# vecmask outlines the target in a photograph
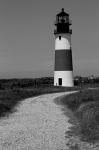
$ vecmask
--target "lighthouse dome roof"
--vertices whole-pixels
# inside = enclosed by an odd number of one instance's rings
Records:
[[[62,8],[61,12],[56,15],[59,16],[69,16],[69,14],[65,12],[64,13],[64,8]]]

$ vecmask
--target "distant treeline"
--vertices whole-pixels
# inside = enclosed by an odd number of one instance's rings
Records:
[[[1,79],[0,82],[0,89],[7,89],[22,88],[30,88],[40,86],[49,85],[53,85],[53,81],[54,81],[53,77],[43,77],[45,78],[41,78],[29,79]]]
[[[91,77],[86,77],[76,76],[74,79],[74,84],[76,85],[80,85],[93,84],[99,84],[99,77],[89,76]]]
[[[5,89],[9,89],[24,88],[29,88],[43,86],[52,86],[54,83],[54,78],[52,77],[41,77],[43,78],[39,78],[29,79],[28,78],[22,79],[0,79],[0,88],[1,90]],[[74,85],[77,86],[91,84],[95,85],[93,84],[99,84],[99,77],[96,78],[92,77],[91,78],[85,77],[78,76],[74,77]]]

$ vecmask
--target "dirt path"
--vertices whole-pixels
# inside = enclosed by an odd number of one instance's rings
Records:
[[[61,106],[57,105],[52,101],[57,97],[62,96],[62,95],[70,93],[71,92],[62,92],[64,93],[49,94],[27,99],[21,103],[17,109],[17,111],[8,118],[2,119],[0,122],[0,150],[67,150],[67,148],[66,144],[69,140],[65,138],[65,133],[71,125],[71,124],[68,123],[68,117],[65,116],[61,110]]]

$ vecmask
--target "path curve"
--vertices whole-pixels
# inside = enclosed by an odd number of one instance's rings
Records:
[[[66,144],[68,141],[65,136],[65,133],[71,125],[68,121],[69,118],[65,116],[61,110],[62,106],[58,105],[53,102],[53,100],[57,97],[71,93],[72,92],[63,92],[61,93],[47,94],[32,98],[29,98],[23,101],[18,107],[16,112],[10,115],[10,117],[1,119],[0,124],[0,150],[66,150],[67,148]]]

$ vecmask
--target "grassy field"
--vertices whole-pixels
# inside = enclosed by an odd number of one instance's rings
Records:
[[[60,92],[69,91],[74,89],[76,88],[71,88],[59,87],[49,86],[44,85],[44,86],[33,87],[29,88],[15,88],[11,89],[6,87],[4,90],[0,90],[0,117],[8,116],[8,115],[14,111],[15,111],[16,106],[23,100],[27,98],[28,98],[36,96],[43,94],[50,93]]]
[[[0,117],[3,117],[8,115],[14,111],[15,111],[15,108],[20,102],[21,101],[27,98],[36,96],[47,93],[60,92],[65,91],[72,90],[72,88],[56,87],[53,86],[53,77],[45,77],[41,78],[36,78],[32,79],[28,78],[24,79],[0,79]]]
[[[53,80],[49,78],[44,78],[42,79],[22,79],[0,80],[0,118],[2,117],[9,116],[9,114],[15,111],[16,106],[20,104],[20,102],[27,98],[33,97],[36,96],[43,94],[60,92],[69,91],[80,91],[80,92],[69,95],[61,99],[61,104],[68,106],[68,108],[72,111],[74,115],[77,119],[79,123],[80,128],[80,132],[83,140],[90,141],[95,141],[99,139],[99,89],[92,90],[88,90],[88,86],[83,85],[79,87],[70,88],[62,87],[55,87],[51,84]],[[95,87],[97,86],[93,85],[89,87]]]
[[[74,116],[78,120],[79,124],[76,124],[76,130],[73,132],[77,132],[77,130],[80,130],[81,139],[84,141],[93,142],[97,142],[95,141],[99,140],[99,89],[93,89],[89,90],[83,90],[79,92],[72,94],[62,98],[61,100],[61,104],[68,106],[69,109],[73,112]]]

